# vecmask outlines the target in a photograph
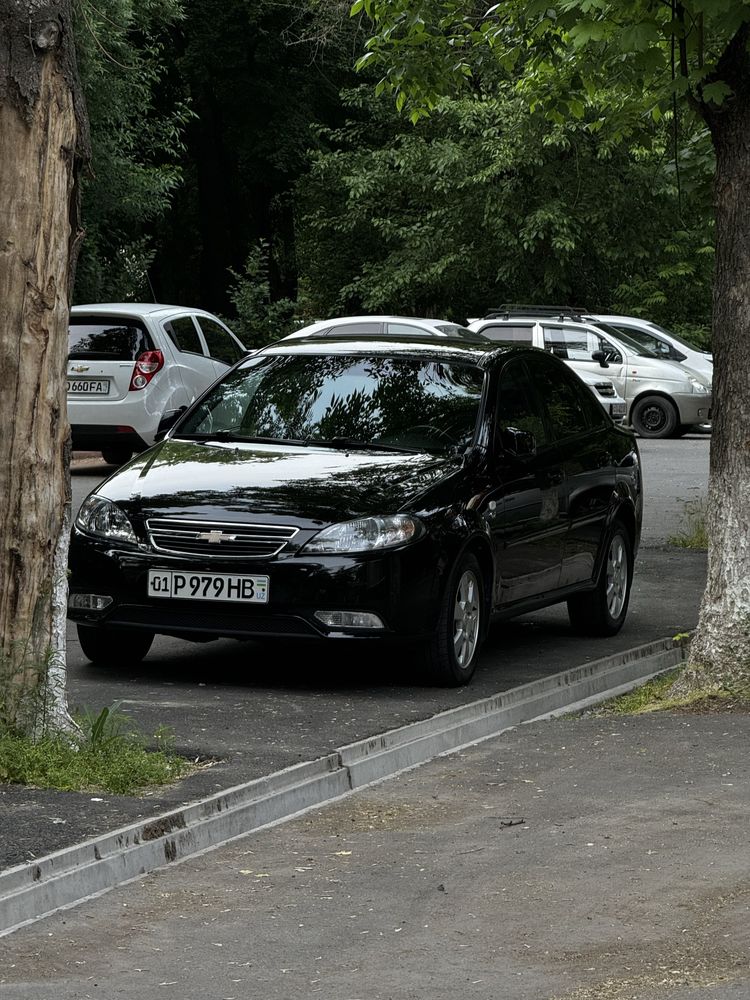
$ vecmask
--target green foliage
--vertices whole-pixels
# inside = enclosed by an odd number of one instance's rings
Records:
[[[637,134],[645,120],[654,119],[672,107],[673,97],[683,98],[705,118],[726,103],[733,90],[722,77],[721,57],[738,31],[750,21],[750,3],[727,0],[682,0],[674,5],[663,0],[509,0],[486,7],[471,0],[370,0],[353,6],[352,13],[365,12],[374,32],[367,42],[368,68],[379,67],[383,72],[378,87],[393,94],[400,108],[416,118],[433,110],[440,96],[453,93],[481,75],[484,62],[491,51],[508,73],[523,68],[516,76],[518,90],[555,122],[589,113],[591,129],[604,127],[617,141]]]
[[[154,737],[155,749],[148,749],[145,739],[115,704],[96,713],[86,710],[77,720],[82,732],[80,742],[76,744],[66,737],[48,737],[35,741],[7,729],[0,729],[0,782],[16,783],[62,790],[104,791],[115,794],[136,794],[147,787],[174,782],[189,770],[189,762],[173,753],[171,732],[161,727]]]
[[[78,58],[90,118],[92,155],[90,171],[84,176],[82,216],[86,232],[77,274],[75,300],[88,301],[152,298],[147,272],[155,253],[148,227],[165,212],[182,174],[178,162],[183,150],[181,133],[192,112],[178,93],[161,106],[163,81],[170,56],[170,29],[182,16],[182,0],[78,0],[75,6]]]
[[[173,88],[189,94],[195,116],[186,128],[183,182],[174,198],[172,212],[158,226],[160,249],[151,272],[157,293],[163,301],[194,302],[224,314],[230,309],[227,276],[230,268],[239,273],[261,239],[269,245],[268,276],[271,300],[297,297],[293,187],[298,176],[306,169],[308,150],[316,145],[315,124],[335,124],[340,117],[339,86],[354,78],[352,54],[356,47],[356,24],[348,15],[348,3],[337,0],[202,0],[188,5],[170,71]]]
[[[110,706],[106,706],[95,714],[88,707],[84,708],[78,721],[83,741],[95,750],[122,739],[125,734],[133,730],[132,720],[124,713],[120,712],[121,701],[117,701]]]
[[[237,319],[232,321],[233,329],[247,347],[259,347],[279,339],[305,324],[303,299],[293,300],[286,298],[272,300],[270,277],[270,249],[267,241],[261,239],[249,253],[242,275],[230,269],[233,280],[229,295],[236,312]]]
[[[496,83],[490,96],[443,100],[434,115],[413,127],[364,87],[344,95],[350,118],[342,128],[320,132],[327,149],[314,154],[310,173],[298,183],[297,257],[316,315],[369,311],[441,315],[462,320],[502,301],[577,301],[603,311],[637,312],[672,326],[680,322],[707,323],[710,305],[711,231],[704,213],[710,211],[709,157],[699,166],[683,167],[681,185],[665,153],[672,139],[664,122],[650,124],[650,144],[611,146],[602,135],[573,120],[559,126],[532,114],[510,84]]]

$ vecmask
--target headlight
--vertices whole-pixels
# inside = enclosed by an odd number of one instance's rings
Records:
[[[122,510],[115,504],[102,496],[91,495],[83,503],[76,518],[76,524],[83,531],[104,537],[137,544],[137,540],[130,522]]]
[[[706,394],[710,392],[711,388],[702,382],[697,379],[690,377],[689,380],[693,388],[694,392]]]
[[[332,525],[320,531],[301,549],[306,553],[350,553],[371,551],[401,545],[415,539],[421,535],[424,529],[417,519],[404,515],[394,515],[381,517],[369,517]]]

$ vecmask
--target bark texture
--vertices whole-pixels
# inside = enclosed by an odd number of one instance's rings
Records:
[[[698,629],[691,646],[690,664],[681,683],[683,690],[693,687],[736,686],[750,683],[750,432],[750,390],[747,383],[750,370],[750,59],[747,48],[750,31],[745,24],[731,42],[718,66],[716,77],[729,83],[735,93],[723,106],[704,108],[716,153],[715,198],[716,226],[716,267],[714,284],[712,333],[714,361],[713,429],[711,449],[707,521],[709,541],[707,586],[701,606]]]
[[[69,724],[64,692],[64,586],[70,499],[69,474],[69,430],[65,402],[69,294],[78,239],[76,172],[88,144],[84,112],[78,89],[70,0],[0,0],[0,429],[0,720],[30,732],[45,728],[45,721],[64,728]],[[51,664],[53,684],[46,684]]]

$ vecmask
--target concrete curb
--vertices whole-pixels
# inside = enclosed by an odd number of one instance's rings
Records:
[[[180,809],[115,831],[0,874],[0,936],[140,876],[321,805],[443,754],[497,735],[514,726],[581,708],[627,690],[679,664],[685,657],[685,645],[666,638],[580,666],[339,749],[326,756],[235,787]]]

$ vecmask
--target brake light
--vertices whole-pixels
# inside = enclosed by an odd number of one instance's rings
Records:
[[[129,388],[129,391],[136,391],[144,388],[164,365],[164,357],[162,351],[158,350],[150,350],[142,353],[136,360]]]

